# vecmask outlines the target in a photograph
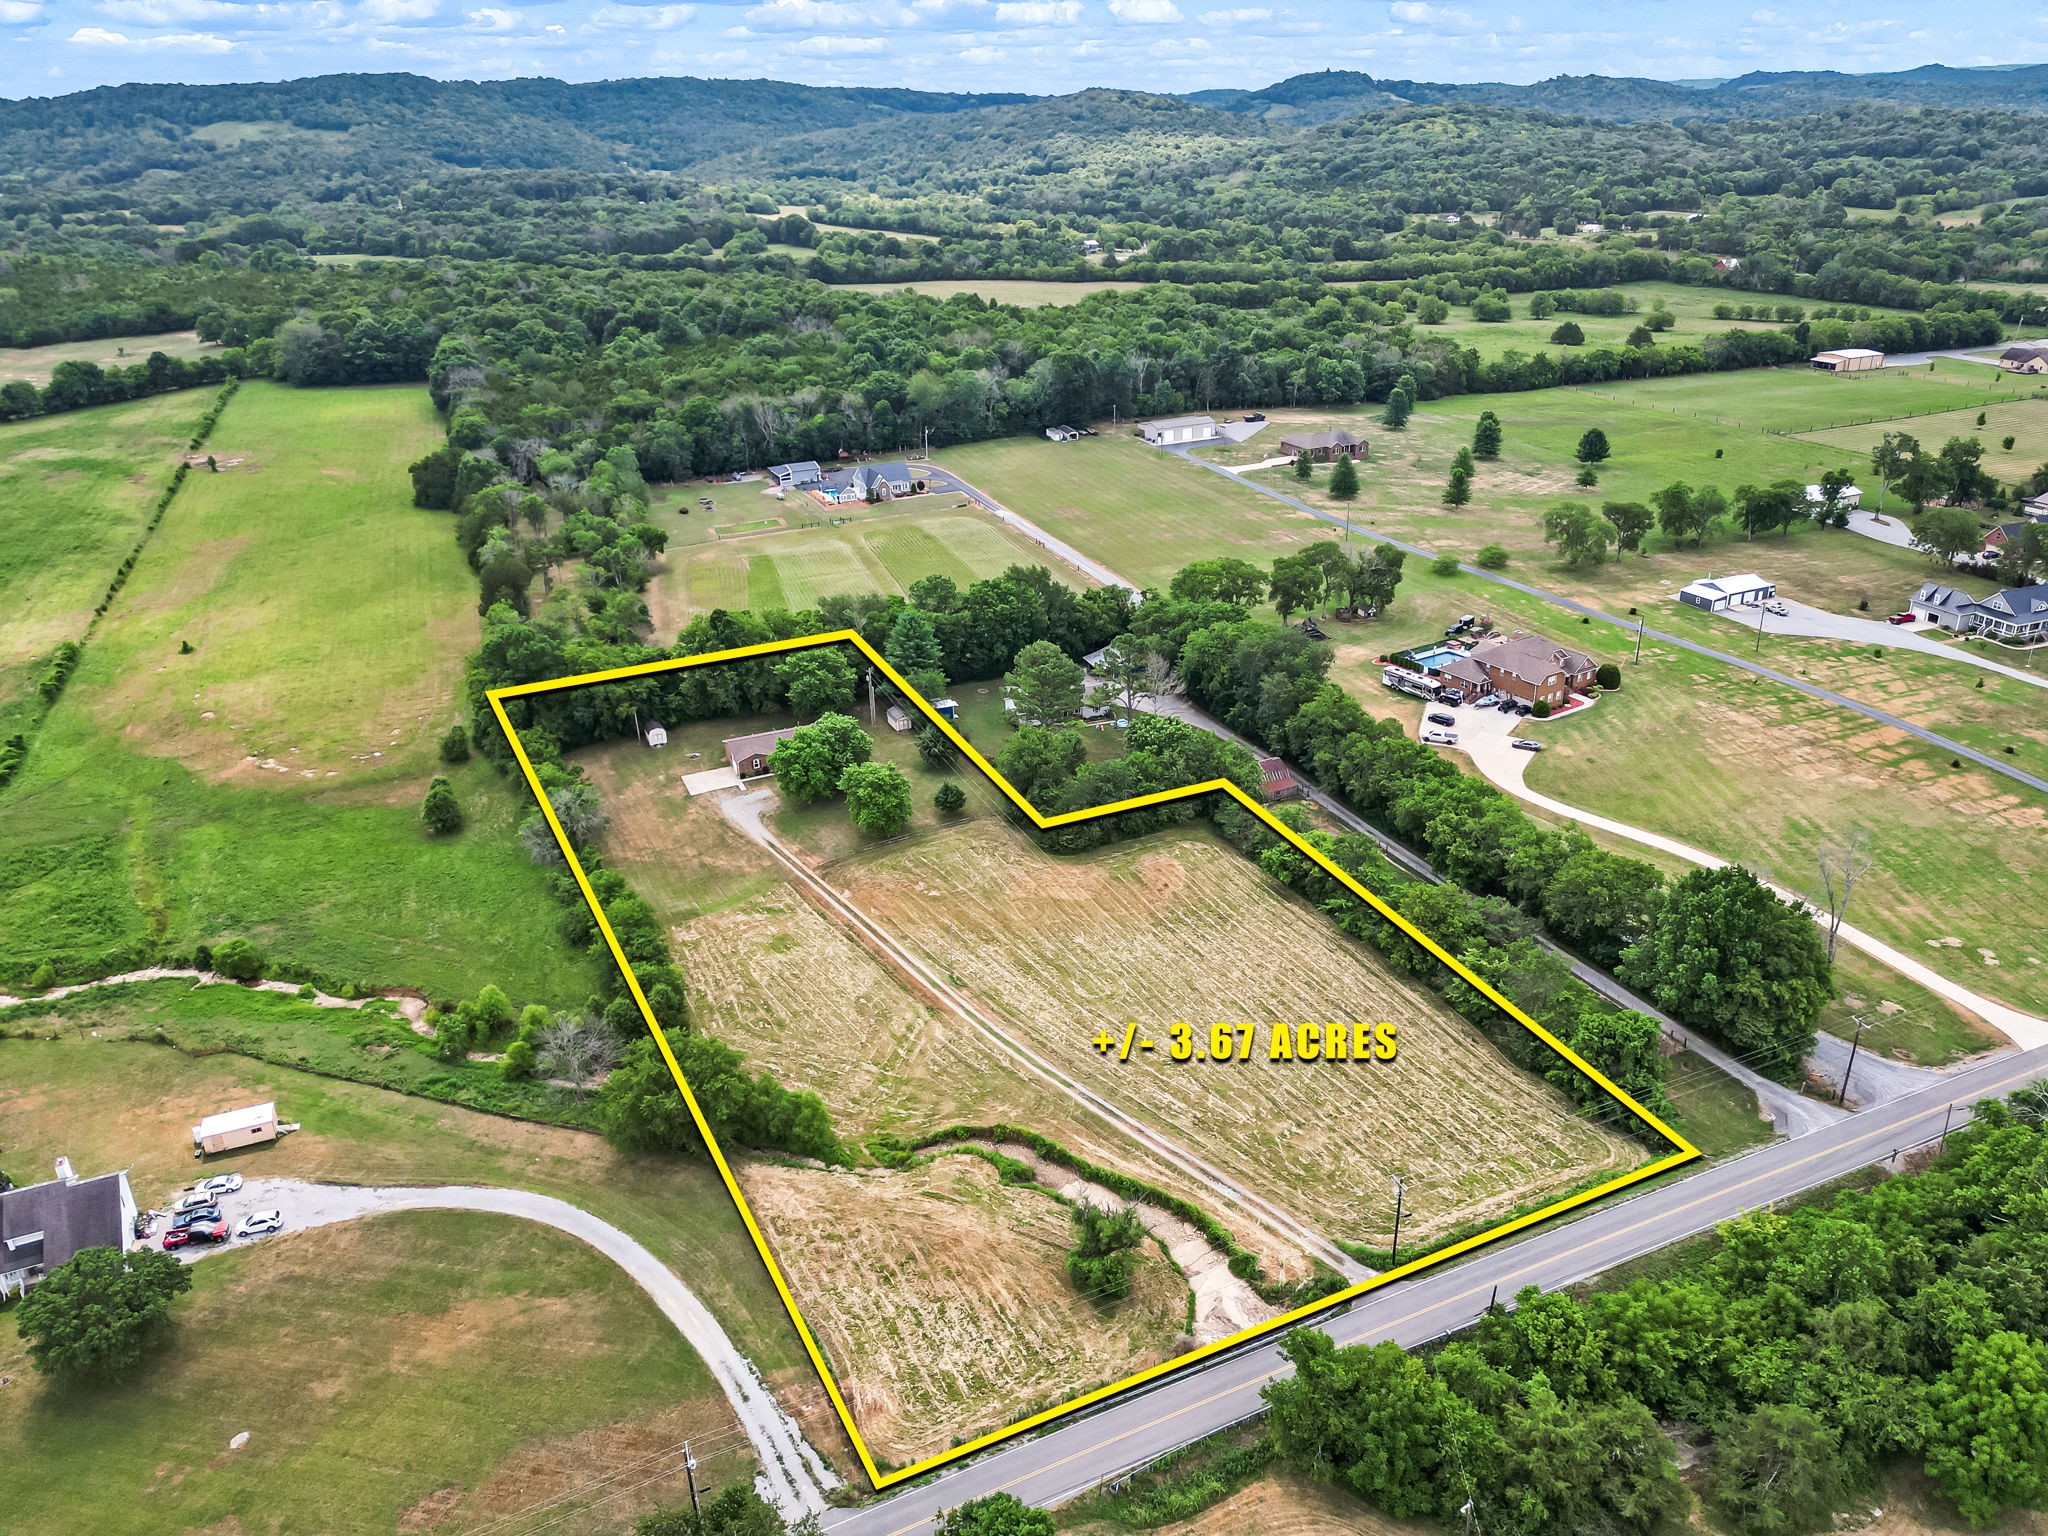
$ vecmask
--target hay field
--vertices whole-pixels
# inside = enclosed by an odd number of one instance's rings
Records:
[[[192,330],[54,343],[42,346],[0,349],[0,384],[18,380],[47,387],[57,364],[67,361],[87,361],[102,367],[129,366],[144,362],[156,351],[177,359],[193,359],[218,350],[217,345],[201,342]]]
[[[1189,1149],[1341,1238],[1383,1245],[1392,1225],[1391,1176],[1409,1180],[1404,1232],[1419,1239],[1566,1189],[1593,1172],[1620,1172],[1644,1159],[1638,1143],[1577,1117],[1560,1094],[1509,1065],[1487,1041],[1425,991],[1394,976],[1317,914],[1290,899],[1238,854],[1197,833],[1160,834],[1082,858],[1052,860],[1015,833],[980,824],[836,866],[832,875],[860,907],[998,1011],[1033,1048],[1086,1086],[1179,1139]],[[1119,1034],[1129,1019],[1160,1038],[1173,1021],[1392,1020],[1401,1027],[1401,1053],[1394,1063],[1170,1062],[1163,1051],[1122,1064],[1087,1044],[1101,1027]]]
[[[907,1171],[861,1175],[753,1164],[740,1172],[749,1201],[768,1227],[800,1307],[820,1341],[856,1422],[877,1460],[906,1463],[1179,1353],[1187,1308],[1187,1286],[1164,1257],[1148,1244],[1129,1298],[1099,1310],[1072,1290],[1062,1267],[1072,1241],[1067,1209],[1042,1193],[1002,1185],[993,1167],[976,1157],[953,1154]]]

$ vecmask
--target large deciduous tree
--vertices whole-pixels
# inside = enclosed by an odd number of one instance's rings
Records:
[[[1084,669],[1050,641],[1040,640],[1025,646],[1017,653],[1008,676],[1008,694],[1015,704],[1015,712],[1023,725],[1050,726],[1075,719],[1084,701]]]
[[[835,647],[798,651],[778,663],[775,674],[778,687],[783,691],[792,712],[805,719],[814,719],[831,712],[843,712],[853,707],[858,681],[853,661],[840,649]]]
[[[849,815],[854,824],[863,831],[875,837],[894,837],[908,822],[913,810],[910,786],[902,771],[892,764],[867,762],[849,766],[842,775],[838,787],[846,797]]]
[[[1603,562],[1616,537],[1615,528],[1585,503],[1563,502],[1548,509],[1544,515],[1544,533],[1546,541],[1555,547],[1568,568],[1578,569]]]
[[[1782,901],[1745,868],[1730,866],[1688,873],[1670,887],[1648,933],[1623,956],[1618,974],[1674,1017],[1705,1030],[1773,1076],[1795,1079],[1813,1043],[1815,1019],[1835,991],[1821,932],[1801,907]]]
[[[190,1270],[170,1255],[145,1248],[124,1252],[111,1246],[82,1249],[51,1271],[18,1306],[16,1320],[33,1366],[47,1376],[82,1383],[105,1383],[132,1373],[170,1326],[172,1300],[191,1288]]]
[[[874,743],[858,722],[843,714],[827,713],[776,746],[768,764],[777,778],[778,789],[800,802],[820,800],[836,792],[846,768],[869,761]]]

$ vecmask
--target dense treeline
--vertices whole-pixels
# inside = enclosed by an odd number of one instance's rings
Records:
[[[2008,1509],[2048,1507],[2048,1241],[2039,1192],[2048,1180],[2048,1094],[2037,1088],[1984,1104],[1929,1168],[1787,1212],[1761,1211],[1723,1225],[1712,1245],[1666,1274],[1579,1299],[1528,1289],[1457,1340],[1420,1355],[1387,1343],[1338,1349],[1322,1333],[1298,1332],[1284,1346],[1297,1374],[1266,1389],[1270,1441],[1282,1461],[1345,1487],[1394,1518],[1437,1517],[1453,1528],[1499,1533],[1647,1533],[1686,1516],[1691,1505],[1670,1428],[1706,1451],[1696,1481],[1712,1514],[1743,1536],[1823,1531],[1876,1493],[1882,1474],[1915,1463],[1972,1526],[1990,1526]]]

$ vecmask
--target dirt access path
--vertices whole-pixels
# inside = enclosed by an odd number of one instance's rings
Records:
[[[827,1511],[823,1490],[840,1482],[777,1403],[762,1379],[696,1295],[646,1247],[618,1228],[563,1200],[522,1190],[476,1186],[380,1187],[318,1184],[294,1179],[249,1179],[235,1198],[239,1207],[280,1209],[288,1231],[333,1224],[384,1212],[450,1209],[494,1213],[536,1222],[575,1237],[617,1264],[653,1301],[702,1360],[720,1386],[757,1454],[757,1489],[791,1522]],[[229,1249],[225,1246],[185,1250],[192,1262]]]
[[[1725,867],[1729,861],[1677,840],[1580,809],[1529,789],[1523,780],[1530,754],[1513,749],[1507,736],[1462,734],[1459,749],[1468,755],[1484,777],[1508,793],[1559,816],[1621,836],[1710,869]],[[1838,931],[1840,939],[1945,999],[1973,1013],[2025,1050],[2048,1044],[2048,1021],[1985,997],[1938,974],[1920,962],[1845,922]],[[1778,897],[1798,903],[1824,924],[1827,917],[1796,892],[1770,885]]]
[[[30,998],[0,993],[0,1008],[51,1001],[100,988],[164,979],[191,978],[197,986],[230,985],[256,990],[298,994],[302,984],[281,980],[261,980],[246,984],[217,973],[188,968],[150,967],[80,983],[56,987]],[[374,1001],[395,1001],[401,1013],[416,1030],[423,1032],[426,999],[407,993],[378,994],[365,999],[344,999],[315,990],[311,1000],[315,1006],[358,1011]]]
[[[1090,1091],[1011,1034],[985,1010],[961,993],[815,872],[767,830],[762,816],[773,800],[773,790],[757,789],[743,795],[720,794],[719,810],[736,829],[770,853],[798,885],[829,916],[838,921],[891,970],[912,980],[937,1006],[986,1036],[1021,1066],[1117,1128],[1262,1225],[1355,1283],[1374,1273],[1283,1208],[1237,1183],[1165,1135]]]

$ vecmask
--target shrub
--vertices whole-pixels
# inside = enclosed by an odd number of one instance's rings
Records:
[[[1431,566],[1432,573],[1441,577],[1457,576],[1461,568],[1461,562],[1455,554],[1445,553],[1436,557]]]
[[[955,814],[964,808],[966,801],[966,794],[957,783],[948,782],[939,786],[933,797],[936,809],[943,814]]]
[[[1549,717],[1553,709],[1547,700],[1536,700],[1532,707],[1532,717],[1540,719]]]
[[[423,800],[422,817],[431,833],[448,834],[458,831],[463,824],[463,814],[449,781],[444,776],[435,776]]]
[[[537,1064],[537,1054],[533,1046],[523,1038],[515,1040],[507,1047],[501,1067],[502,1076],[509,1081],[521,1081],[532,1077]]]
[[[1474,563],[1483,569],[1496,571],[1506,568],[1510,562],[1509,552],[1500,544],[1490,544],[1481,548],[1476,554]]]
[[[1584,344],[1585,338],[1583,330],[1576,322],[1566,321],[1555,327],[1549,338],[1552,344],[1564,346],[1579,346]]]
[[[1599,477],[1596,469],[1590,464],[1586,464],[1579,471],[1576,477],[1576,483],[1581,487],[1592,487],[1597,485]]]
[[[47,991],[56,984],[56,974],[52,963],[46,959],[39,964],[30,979],[29,985],[31,990],[38,992]]]
[[[471,748],[467,729],[459,723],[450,728],[439,743],[439,757],[442,762],[451,766],[468,760],[471,755]]]
[[[246,939],[236,938],[223,942],[212,950],[212,970],[233,980],[247,982],[260,979],[266,967],[266,956],[259,946]]]
[[[1609,691],[1618,690],[1622,685],[1622,676],[1620,667],[1613,663],[1603,663],[1596,669],[1595,680],[1597,685],[1604,690]]]

